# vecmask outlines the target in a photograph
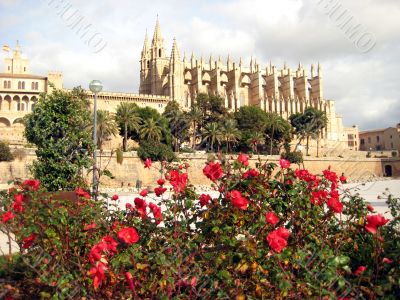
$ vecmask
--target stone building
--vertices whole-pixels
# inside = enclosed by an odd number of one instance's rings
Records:
[[[170,56],[167,55],[159,21],[157,20],[151,44],[146,33],[140,63],[140,86],[139,90],[140,94],[161,95],[175,100],[184,108],[190,108],[199,93],[207,93],[221,96],[225,101],[225,105],[229,110],[234,111],[245,105],[252,105],[257,106],[267,112],[275,112],[287,119],[292,114],[303,111],[310,106],[325,111],[329,122],[323,136],[326,141],[338,142],[347,148],[347,135],[340,116],[336,115],[334,101],[325,99],[323,91],[323,77],[322,68],[320,64],[310,66],[309,74],[300,62],[298,67],[293,69],[284,64],[281,70],[271,63],[263,68],[256,60],[252,58],[249,65],[245,65],[241,58],[238,64],[229,57],[223,62],[220,56],[216,61],[211,55],[207,61],[201,57],[197,59],[193,53],[189,59],[184,54],[182,59],[176,39],[174,39]]]
[[[359,132],[360,144],[360,150],[369,151],[400,151],[400,123],[395,127],[390,127],[382,129],[363,131]]]
[[[304,111],[308,107],[314,107],[326,112],[328,119],[328,126],[322,134],[321,144],[327,154],[329,149],[356,149],[353,141],[349,142],[349,135],[358,136],[355,128],[344,128],[341,117],[336,114],[334,101],[325,98],[323,90],[323,76],[321,64],[310,66],[309,74],[301,63],[293,69],[285,65],[280,69],[271,63],[264,68],[253,58],[248,66],[240,59],[238,64],[229,57],[223,63],[220,57],[215,61],[211,56],[206,62],[202,57],[196,58],[193,53],[189,59],[185,55],[181,56],[176,40],[174,38],[170,56],[167,55],[159,21],[157,20],[151,44],[146,34],[140,61],[140,84],[139,93],[102,92],[98,94],[98,109],[108,110],[114,113],[120,102],[133,102],[140,106],[149,106],[161,112],[171,99],[177,101],[183,109],[190,109],[199,93],[207,93],[221,96],[225,101],[225,105],[230,111],[234,111],[245,105],[255,105],[267,112],[276,112],[287,120],[291,114]],[[17,144],[24,142],[22,135],[23,126],[17,121],[26,114],[32,111],[40,93],[51,91],[50,81],[57,88],[63,88],[63,75],[58,72],[51,72],[46,76],[31,75],[29,68],[29,61],[21,56],[20,47],[18,43],[11,58],[5,58],[5,73],[0,73],[0,138]],[[93,94],[87,90],[89,100],[93,100]]]

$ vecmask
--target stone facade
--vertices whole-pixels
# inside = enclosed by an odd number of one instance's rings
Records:
[[[365,131],[360,132],[360,150],[369,151],[400,151],[400,123],[395,127],[390,127],[382,129],[373,130]]]
[[[246,67],[240,58],[239,64],[229,58],[223,63],[220,57],[216,61],[212,57],[207,61],[193,55],[188,60],[184,54],[183,59],[174,38],[171,55],[167,56],[159,21],[157,20],[151,44],[146,34],[140,61],[140,86],[138,94],[126,93],[102,92],[98,94],[98,109],[108,110],[113,113],[121,102],[132,102],[142,107],[148,106],[162,112],[170,100],[178,101],[183,109],[189,109],[199,93],[207,93],[221,96],[225,101],[225,105],[230,111],[234,111],[245,105],[255,105],[267,112],[276,112],[287,120],[291,114],[304,111],[308,107],[314,107],[326,112],[328,119],[328,126],[322,134],[321,144],[326,154],[330,151],[340,151],[358,148],[350,143],[348,131],[354,132],[355,128],[344,128],[341,117],[336,114],[334,101],[326,99],[324,95],[322,67],[312,65],[309,75],[300,62],[297,68],[292,69],[285,64],[281,70],[271,63],[264,69],[256,60],[251,59],[250,64]],[[21,57],[21,50],[18,42],[11,58],[5,58],[5,73],[0,73],[0,139],[6,140],[14,144],[23,144],[23,126],[17,121],[32,110],[41,92],[51,92],[53,82],[55,88],[63,89],[63,75],[58,72],[50,72],[47,77],[30,74],[29,60]],[[87,90],[88,98],[93,104],[93,94]]]
[[[168,97],[176,101],[184,108],[190,108],[199,93],[207,93],[221,96],[225,101],[225,107],[232,111],[236,110],[245,105],[252,105],[257,106],[267,112],[275,112],[287,120],[291,114],[302,112],[308,107],[313,107],[326,112],[328,119],[328,125],[323,135],[324,141],[342,142],[344,147],[347,147],[347,135],[340,116],[336,115],[334,101],[326,99],[323,92],[323,76],[321,64],[312,65],[309,74],[300,62],[298,67],[293,69],[284,64],[281,70],[271,63],[263,68],[256,60],[252,58],[249,65],[245,65],[241,58],[238,64],[232,61],[229,55],[224,63],[220,57],[215,61],[212,56],[206,61],[203,57],[197,58],[193,53],[188,60],[185,54],[182,59],[176,40],[174,38],[170,57],[167,55],[159,21],[157,20],[151,45],[146,32],[140,63],[140,85],[139,92],[143,94],[160,95]]]

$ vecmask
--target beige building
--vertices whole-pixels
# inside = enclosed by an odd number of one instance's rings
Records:
[[[190,108],[199,93],[207,93],[221,96],[225,101],[225,105],[229,110],[234,111],[245,105],[255,105],[267,112],[275,112],[287,119],[292,114],[303,111],[310,106],[325,111],[329,122],[323,137],[327,141],[338,142],[347,148],[347,135],[340,116],[336,115],[334,101],[325,99],[323,91],[323,74],[321,65],[311,65],[309,74],[300,62],[297,68],[290,68],[285,63],[281,70],[271,63],[263,68],[255,59],[251,59],[249,65],[245,65],[241,58],[238,64],[231,60],[230,56],[223,62],[220,56],[216,61],[211,55],[206,61],[203,57],[197,58],[193,53],[189,59],[184,54],[182,59],[176,40],[174,38],[170,57],[167,54],[158,19],[157,20],[151,45],[146,32],[140,63],[140,85],[139,92],[143,94],[160,95],[176,100],[183,108]]]
[[[390,127],[382,129],[365,131],[361,131],[359,134],[360,142],[360,150],[369,151],[390,151],[395,150],[400,151],[400,123],[395,127]]]
[[[253,58],[247,66],[240,60],[238,64],[229,57],[223,63],[220,57],[215,61],[212,56],[206,61],[201,57],[197,59],[193,53],[189,59],[184,55],[182,59],[175,38],[172,46],[171,55],[167,56],[159,21],[157,20],[151,44],[146,34],[140,61],[140,83],[139,94],[106,92],[98,93],[98,108],[115,112],[117,106],[122,102],[133,102],[140,106],[149,106],[162,112],[169,101],[175,100],[185,109],[189,109],[199,93],[207,93],[221,96],[225,101],[225,105],[230,111],[234,111],[245,105],[255,105],[267,112],[276,112],[287,120],[291,114],[304,111],[308,107],[314,107],[326,112],[328,119],[328,125],[322,136],[321,145],[326,153],[340,149],[356,149],[357,133],[355,128],[344,128],[341,116],[336,116],[335,101],[325,99],[323,88],[323,77],[322,68],[319,64],[310,66],[309,74],[300,62],[297,68],[290,68],[286,64],[280,69],[271,63],[264,68]],[[57,88],[63,88],[63,75],[55,71],[45,76],[31,75],[29,68],[29,61],[21,56],[20,47],[18,43],[11,58],[5,58],[5,73],[0,73],[0,138],[15,143],[23,143],[22,126],[17,120],[32,111],[40,93],[51,91],[50,82]],[[88,90],[88,99],[93,100],[93,94]]]

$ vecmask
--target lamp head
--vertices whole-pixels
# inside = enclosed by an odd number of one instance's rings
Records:
[[[90,91],[96,94],[102,91],[103,86],[101,82],[98,80],[94,80],[90,82],[89,87]]]

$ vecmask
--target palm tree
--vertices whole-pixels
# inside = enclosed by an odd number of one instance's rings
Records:
[[[141,140],[142,139],[146,139],[158,142],[161,140],[162,134],[162,129],[158,123],[152,118],[150,118],[145,120],[140,128],[139,132]]]
[[[326,116],[326,113],[320,110],[314,109],[313,108],[312,121],[312,127],[311,134],[312,138],[316,139],[317,143],[317,157],[319,157],[319,143],[321,134],[323,130],[327,125],[328,120]]]
[[[246,142],[248,146],[252,148],[253,152],[257,153],[258,151],[258,146],[264,143],[265,139],[265,134],[259,131],[254,131],[256,132],[252,132],[250,136],[247,140]]]
[[[221,129],[219,124],[215,122],[213,122],[206,124],[202,130],[202,138],[203,142],[209,142],[211,150],[214,150],[214,144],[219,144],[222,138],[222,134]]]
[[[240,131],[237,127],[237,122],[233,119],[229,119],[224,122],[223,130],[222,128],[222,134],[225,141],[227,145],[227,152],[231,152],[230,146],[232,142],[233,145],[237,143],[241,135]]]
[[[192,123],[192,149],[195,150],[196,145],[196,141],[199,124],[203,121],[203,114],[201,110],[198,106],[192,106],[192,107],[189,113],[190,122]]]
[[[137,105],[133,103],[123,102],[118,105],[115,118],[117,123],[120,125],[124,135],[123,138],[123,151],[127,151],[128,130],[134,130],[138,131],[140,127],[140,123],[142,122],[141,118],[137,115],[136,111]]]
[[[102,110],[98,110],[97,113],[97,126],[96,130],[97,134],[97,147],[101,150],[104,143],[106,141],[110,140],[111,137],[116,135],[118,132],[118,127],[113,116],[108,111]]]
[[[268,113],[268,117],[266,126],[266,130],[268,133],[267,135],[270,141],[270,155],[272,155],[273,149],[273,145],[275,137],[275,133],[280,131],[284,131],[285,130],[284,119],[276,113]]]

